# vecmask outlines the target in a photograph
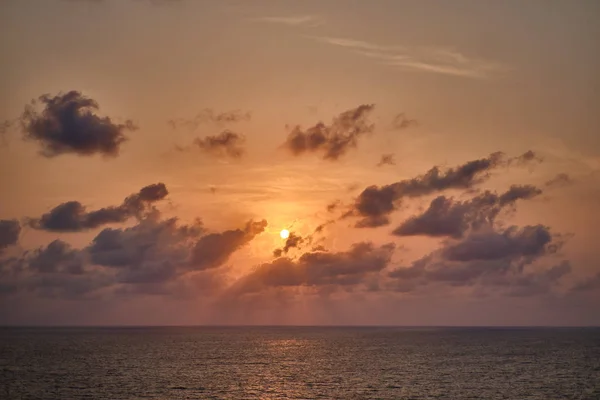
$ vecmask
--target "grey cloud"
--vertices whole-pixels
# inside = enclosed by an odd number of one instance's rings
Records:
[[[306,239],[298,235],[293,232],[291,232],[286,240],[283,248],[274,250],[274,255],[279,258],[282,254],[286,254],[293,248],[299,248],[305,241],[309,241],[313,238],[308,238]]]
[[[501,270],[501,273],[497,273],[485,274],[481,276],[481,283],[489,287],[498,289],[504,294],[515,297],[519,297],[548,294],[555,288],[561,284],[564,277],[571,273],[572,269],[571,265],[566,259],[558,264],[546,269],[540,269],[528,271],[516,270]]]
[[[255,291],[266,287],[289,286],[356,285],[362,283],[368,275],[376,274],[389,264],[394,248],[394,244],[388,244],[378,247],[370,243],[363,242],[354,244],[349,251],[332,253],[321,251],[305,252],[296,261],[286,257],[277,259],[272,262],[260,265],[254,271],[239,282],[235,290],[242,293]]]
[[[29,256],[28,260],[29,268],[34,271],[42,273],[66,273],[75,275],[84,273],[84,266],[85,260],[82,253],[76,249],[72,249],[70,245],[63,241],[59,240],[55,240],[43,248],[37,249]]]
[[[101,231],[86,248],[74,249],[63,241],[55,240],[45,247],[24,253],[19,257],[0,260],[0,284],[8,295],[24,290],[32,291],[41,296],[69,298],[87,296],[99,289],[105,288],[113,292],[134,293],[174,294],[172,290],[180,290],[182,282],[192,279],[195,287],[224,281],[219,277],[224,273],[217,268],[223,266],[231,254],[249,242],[264,230],[267,221],[249,221],[244,228],[216,233],[205,234],[201,221],[197,220],[190,224],[180,224],[176,218],[163,220],[157,215],[150,215],[129,228],[119,229],[108,228]]]
[[[6,248],[13,245],[17,244],[21,230],[20,223],[16,220],[0,220],[0,254]]]
[[[406,197],[417,197],[427,195],[449,189],[469,189],[487,179],[491,170],[501,165],[504,157],[503,153],[494,153],[487,157],[471,161],[459,166],[442,171],[439,167],[435,166],[423,175],[384,186],[368,186],[357,198],[353,207],[345,216],[358,216],[363,218],[355,225],[359,227],[375,227],[389,224],[389,215],[396,210],[397,202]]]
[[[432,200],[428,208],[422,214],[409,218],[393,231],[393,235],[406,236],[423,235],[436,237],[440,236],[461,237],[471,229],[479,229],[485,225],[492,226],[496,217],[504,207],[513,205],[518,200],[529,199],[541,194],[541,190],[532,185],[512,185],[510,189],[500,195],[487,191],[467,201],[459,201],[443,196],[439,196]]]
[[[108,157],[114,157],[118,155],[121,146],[127,139],[125,132],[137,129],[129,119],[123,124],[114,123],[109,117],[100,117],[94,113],[100,109],[98,103],[77,91],[71,91],[53,96],[47,94],[40,96],[38,100],[27,106],[21,117],[21,125],[25,139],[38,142],[42,148],[40,152],[43,156],[51,158],[63,154],[77,154],[83,156],[98,154]],[[40,112],[36,111],[36,106],[39,102],[45,108]]]
[[[378,162],[377,166],[380,167],[384,165],[395,165],[394,154],[383,154],[381,157],[380,161]]]
[[[392,279],[391,286],[392,290],[410,291],[420,286],[436,283],[454,286],[470,286],[478,284],[499,289],[510,295],[523,295],[547,292],[572,270],[567,260],[548,269],[534,269],[530,266],[538,260],[555,253],[562,244],[559,238],[551,234],[548,227],[538,226],[512,227],[500,232],[490,231],[472,233],[464,239],[447,241],[443,247],[416,261],[410,267],[398,268],[387,274]]]
[[[531,150],[526,151],[526,152],[519,156],[509,159],[509,163],[515,163],[518,165],[525,165],[533,163],[541,163],[543,160],[543,158],[539,156],[534,152]]]
[[[488,231],[473,233],[457,243],[451,245],[443,251],[444,258],[451,261],[492,260],[496,259],[513,258],[519,256],[527,257],[531,258],[538,257],[548,252],[555,252],[556,248],[548,245],[552,242],[553,238],[548,227],[541,225],[521,227],[511,226],[502,232]]]
[[[87,211],[87,208],[77,201],[71,201],[60,204],[47,213],[43,214],[40,218],[30,218],[28,222],[30,226],[36,229],[60,232],[77,232],[96,228],[103,225],[111,223],[121,223],[132,217],[142,218],[150,209],[153,203],[163,199],[168,195],[168,191],[166,187],[163,183],[159,183],[146,186],[137,193],[131,195],[124,199],[123,203],[118,206],[111,206],[92,211]]]
[[[31,251],[26,251],[19,257],[14,257],[7,262],[8,268],[4,273],[0,274],[0,286],[11,289],[2,295],[16,294],[23,290],[33,293],[37,296],[54,298],[58,297],[65,298],[78,298],[86,296],[97,290],[115,283],[111,275],[103,272],[86,269],[86,253],[78,249],[74,249],[68,244],[58,239],[45,246]]]
[[[109,287],[115,283],[113,276],[102,271],[90,271],[83,274],[55,273],[56,274],[36,274],[28,277],[26,281],[18,286],[24,286],[23,289],[34,292],[37,296],[47,298],[75,299],[79,299],[92,297],[101,290]]]
[[[237,159],[241,158],[245,152],[244,146],[245,138],[240,134],[227,130],[226,130],[217,135],[211,136],[207,136],[204,138],[196,138],[193,143],[196,146],[206,153],[218,157],[227,157]]]
[[[197,220],[191,225],[180,225],[175,217],[161,221],[157,218],[146,218],[134,226],[123,229],[106,228],[97,235],[87,249],[92,263],[96,265],[134,270],[147,270],[148,264],[163,265],[168,262],[175,266],[184,266],[188,262],[190,250],[196,240],[200,237],[204,230],[201,221]]]
[[[374,104],[366,104],[344,112],[335,118],[329,126],[321,122],[305,130],[297,126],[289,134],[283,146],[290,151],[293,155],[298,156],[307,153],[321,153],[323,159],[335,161],[345,154],[348,150],[357,146],[358,139],[362,136],[373,131],[375,125],[369,122],[368,117],[371,112],[374,108]]]
[[[225,263],[232,254],[247,243],[254,239],[255,236],[263,232],[267,225],[267,220],[249,221],[244,229],[229,230],[221,233],[212,233],[200,238],[191,251],[191,264],[195,270],[203,270],[215,268]]]

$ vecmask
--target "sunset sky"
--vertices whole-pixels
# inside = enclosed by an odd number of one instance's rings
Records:
[[[600,325],[600,115],[600,1],[466,1],[322,0],[290,1],[96,0],[5,0],[0,2],[0,194],[0,324],[85,325],[303,324],[319,325]]]

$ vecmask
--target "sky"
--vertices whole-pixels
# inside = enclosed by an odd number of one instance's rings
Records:
[[[599,1],[451,1],[333,0],[321,1],[65,0],[6,0],[0,1],[0,215],[0,325],[453,325],[600,325],[600,249],[597,244],[600,200],[600,7]]]

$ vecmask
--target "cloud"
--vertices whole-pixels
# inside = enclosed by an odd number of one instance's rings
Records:
[[[333,212],[341,206],[341,201],[339,200],[335,200],[327,205],[326,208],[328,212]]]
[[[0,287],[5,287],[5,291],[0,290],[0,295],[16,295],[20,292],[32,293],[38,297],[53,298],[81,298],[96,290],[109,286],[112,282],[110,275],[91,269],[86,269],[86,254],[80,250],[74,249],[68,244],[60,240],[55,240],[46,246],[24,252],[20,257],[16,257],[6,260],[0,260],[1,264],[4,264],[4,273],[0,273]]]
[[[254,271],[239,281],[232,290],[238,293],[259,291],[267,287],[308,286],[341,285],[339,286],[357,285],[365,281],[367,277],[384,269],[389,263],[394,250],[394,244],[388,244],[378,247],[369,242],[355,243],[348,251],[331,253],[323,251],[315,251],[304,253],[296,261],[286,257],[276,259],[271,262],[259,265]]]
[[[180,225],[176,218],[161,220],[155,216],[141,220],[138,224],[128,228],[122,229],[107,228],[98,233],[86,250],[89,255],[92,264],[108,267],[133,269],[138,271],[151,269],[148,265],[160,265],[169,264],[174,268],[187,265],[190,252],[195,240],[199,239],[204,231],[202,223],[198,220],[189,225]]]
[[[191,263],[194,269],[201,270],[215,268],[226,262],[231,254],[252,240],[257,235],[263,232],[267,225],[267,220],[249,221],[244,229],[229,230],[221,233],[214,233],[201,237],[192,249],[191,258]]]
[[[541,190],[531,185],[520,186],[514,184],[509,190],[500,195],[487,191],[467,201],[459,201],[443,196],[439,196],[433,200],[424,212],[408,219],[392,232],[396,236],[409,236],[422,235],[435,237],[444,236],[459,238],[472,229],[479,229],[485,225],[492,226],[496,217],[504,207],[513,205],[519,199],[529,199],[541,194]]]
[[[527,151],[521,155],[513,158],[509,160],[509,164],[511,163],[515,163],[520,166],[531,163],[541,163],[543,160],[543,158],[539,156],[534,152],[530,150],[528,151]]]
[[[467,56],[453,49],[430,47],[415,47],[388,45],[383,45],[355,39],[331,37],[312,37],[317,41],[352,51],[359,55],[382,62],[383,64],[410,70],[470,78],[486,78],[498,73],[506,71],[506,67],[501,64]]]
[[[310,242],[312,238],[308,238],[306,239],[298,235],[291,231],[288,237],[285,242],[284,247],[280,249],[276,249],[273,253],[275,257],[280,257],[284,254],[288,253],[290,249],[295,248],[299,248],[306,240]],[[317,229],[322,226],[320,225]]]
[[[174,129],[185,128],[192,130],[196,130],[202,123],[211,123],[219,125],[224,125],[242,122],[246,122],[250,120],[252,116],[251,112],[248,111],[236,110],[227,111],[218,113],[211,109],[207,108],[202,110],[190,119],[180,118],[168,120],[168,124]]]
[[[314,234],[321,233],[322,233],[326,226],[335,223],[335,220],[329,220],[317,226],[314,231]]]
[[[389,272],[388,276],[393,279],[390,286],[393,290],[404,291],[413,291],[420,287],[433,284],[445,284],[454,287],[459,287],[480,285],[490,289],[497,289],[508,295],[520,296],[537,294],[550,291],[566,275],[572,270],[570,264],[566,261],[547,269],[534,268],[533,264],[544,257],[555,254],[564,243],[559,237],[552,235],[549,228],[541,225],[519,227],[513,225],[499,232],[488,228],[478,231],[474,231],[465,237],[457,240],[449,240],[439,249],[416,261],[409,267],[401,267]]]
[[[34,251],[28,260],[30,269],[37,272],[44,273],[57,273],[80,274],[84,273],[84,260],[80,251],[73,249],[66,242],[59,240],[54,240],[44,248],[40,248]]]
[[[324,19],[322,17],[313,15],[299,15],[295,16],[277,16],[263,17],[255,18],[256,21],[293,26],[299,27],[300,26],[312,27],[321,25],[324,23]]]
[[[571,289],[572,292],[583,292],[600,291],[600,271],[593,276],[581,281],[577,282]]]
[[[236,133],[228,130],[225,130],[218,135],[208,136],[202,139],[197,137],[194,141],[193,144],[199,148],[205,153],[217,157],[227,157],[235,159],[239,159],[244,155],[245,151],[244,147],[245,139],[242,135]]]
[[[450,245],[443,250],[444,258],[450,261],[496,260],[507,258],[511,259],[518,256],[527,257],[538,257],[547,252],[555,252],[557,248],[548,246],[553,239],[551,234],[549,228],[542,225],[536,225],[534,226],[526,226],[522,228],[512,226],[501,232],[486,230],[482,232],[475,232],[458,242]]]
[[[314,153],[321,153],[323,159],[334,161],[345,154],[351,148],[356,148],[359,137],[373,131],[375,125],[369,122],[368,117],[374,108],[374,104],[363,104],[354,109],[348,110],[335,117],[329,126],[321,122],[303,131],[300,126],[296,126],[288,136],[283,146],[296,156],[311,152]]]
[[[147,218],[136,225],[125,229],[105,229],[96,236],[86,250],[90,257],[90,264],[99,265],[115,271],[115,284],[142,286],[140,289],[126,288],[125,291],[147,291],[149,285],[156,289],[160,286],[162,291],[168,291],[167,286],[181,276],[193,270],[190,262],[194,246],[202,237],[205,231],[201,221],[197,220],[188,225],[181,225],[176,218],[161,220],[157,218]]]
[[[27,106],[21,117],[21,126],[25,139],[38,142],[41,146],[40,155],[50,158],[65,154],[74,154],[85,156],[100,154],[106,157],[116,157],[119,153],[121,145],[127,140],[125,132],[137,129],[130,119],[123,124],[116,124],[108,117],[100,117],[94,113],[100,109],[98,103],[77,91],[70,91],[53,96],[47,94],[40,97]],[[38,112],[35,107],[38,103],[43,105],[42,111]]]
[[[106,289],[115,294],[144,293],[148,294],[179,295],[179,291],[202,287],[208,292],[214,289],[209,285],[223,284],[224,265],[232,254],[251,241],[266,228],[266,221],[249,221],[243,228],[208,234],[199,219],[190,224],[182,224],[175,218],[163,219],[157,214],[151,214],[133,226],[121,229],[107,228],[98,233],[87,247],[75,249],[61,240],[55,240],[45,247],[25,252],[21,256],[0,260],[0,286],[12,294],[27,290],[43,296],[70,298],[99,295],[99,289]]]
[[[547,181],[545,184],[546,187],[552,187],[550,188],[559,187],[564,187],[572,185],[574,181],[568,174],[564,173],[559,173],[553,178]]]
[[[380,167],[384,165],[396,165],[394,158],[394,154],[383,154],[380,160],[376,166]]]
[[[406,197],[419,197],[449,189],[469,189],[487,179],[491,170],[501,165],[504,157],[503,153],[498,152],[484,158],[471,161],[459,166],[445,170],[437,166],[433,167],[423,175],[410,179],[404,180],[380,187],[376,186],[370,186],[363,190],[356,200],[350,211],[346,213],[344,217],[357,216],[363,218],[356,223],[356,227],[376,227],[389,224],[389,215],[396,210],[397,202]]]
[[[16,220],[0,220],[0,254],[6,248],[10,246],[15,245],[18,241],[21,229],[20,223]]]
[[[414,126],[418,126],[418,121],[414,119],[410,119],[406,117],[405,113],[399,113],[393,118],[391,126],[395,130],[404,130]]]
[[[141,218],[147,213],[153,210],[152,205],[153,203],[163,199],[168,195],[168,191],[166,187],[162,182],[144,187],[140,191],[125,198],[121,205],[107,207],[92,211],[87,211],[87,208],[77,201],[71,201],[60,204],[47,213],[43,214],[40,218],[32,218],[28,219],[28,225],[36,229],[58,232],[78,232],[96,228],[100,226],[112,223],[121,223],[133,217]]]

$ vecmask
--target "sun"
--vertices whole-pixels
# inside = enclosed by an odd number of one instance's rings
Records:
[[[282,239],[286,239],[288,238],[290,233],[287,229],[284,229],[280,231],[280,235]]]

